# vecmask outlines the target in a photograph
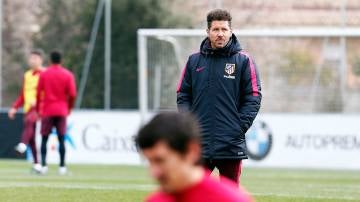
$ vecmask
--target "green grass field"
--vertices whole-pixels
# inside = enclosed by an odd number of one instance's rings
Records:
[[[50,166],[48,175],[42,176],[30,174],[30,164],[24,161],[18,161],[0,160],[0,201],[40,202],[43,201],[82,201],[86,202],[93,201],[142,201],[147,194],[156,188],[156,184],[150,179],[145,168],[133,166],[85,165],[69,165],[69,176],[58,176],[56,166]],[[241,180],[243,185],[253,194],[257,201],[264,202],[274,201],[279,202],[287,201],[291,202],[316,201],[360,201],[360,171],[340,171],[306,170],[273,169],[245,168]]]

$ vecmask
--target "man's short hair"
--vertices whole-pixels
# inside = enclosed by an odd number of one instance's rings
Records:
[[[231,27],[231,23],[232,19],[231,14],[226,10],[221,9],[217,9],[210,11],[207,15],[207,25],[210,30],[211,24],[214,21],[227,21],[229,22],[229,26]]]
[[[32,54],[40,56],[42,59],[44,57],[44,53],[42,49],[34,49],[32,50],[31,50],[30,54]]]
[[[62,61],[62,56],[61,52],[57,50],[53,50],[52,52],[51,50],[50,56],[50,60],[52,64],[60,64]]]
[[[200,141],[200,131],[197,120],[191,115],[187,113],[165,112],[167,113],[161,113],[157,115],[148,123],[142,127],[135,138],[136,145],[140,150],[149,149],[156,145],[157,143],[162,142],[166,143],[171,149],[181,154],[185,154],[188,148],[188,144],[193,141],[198,142]]]

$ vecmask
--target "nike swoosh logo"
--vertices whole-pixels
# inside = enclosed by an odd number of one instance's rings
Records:
[[[196,72],[199,72],[205,69],[205,67],[198,67],[196,70]]]

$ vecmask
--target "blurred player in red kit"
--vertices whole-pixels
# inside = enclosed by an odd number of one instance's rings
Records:
[[[65,147],[64,138],[66,131],[66,120],[74,105],[76,94],[76,86],[73,74],[65,68],[61,66],[62,58],[62,54],[57,51],[51,51],[50,58],[51,65],[42,73],[41,73],[37,90],[37,109],[41,117],[41,136],[42,134],[41,153],[42,173],[47,173],[48,168],[46,163],[47,145],[48,138],[54,127],[56,129],[59,145],[60,163],[59,174],[62,175],[68,173],[65,164]]]
[[[206,171],[199,163],[201,158],[200,131],[196,120],[190,115],[186,113],[180,113],[170,112],[157,115],[146,125],[141,129],[135,139],[136,145],[149,162],[149,167],[151,175],[157,180],[160,185],[160,190],[150,195],[146,200],[148,202],[214,202],[248,202],[253,200],[243,189],[230,180],[225,179],[221,181],[212,178],[209,174],[210,171]]]
[[[38,117],[35,109],[36,101],[36,95],[39,77],[40,73],[44,71],[43,64],[43,52],[40,50],[33,50],[30,54],[28,60],[28,64],[30,69],[26,71],[24,75],[22,88],[20,94],[16,100],[13,104],[11,109],[9,110],[8,115],[10,119],[14,119],[17,112],[18,108],[23,107],[24,115],[24,127],[20,143],[15,147],[16,152],[20,154],[24,154],[27,149],[28,145],[30,146],[32,153],[34,164],[32,170],[35,172],[40,172],[41,168],[40,163],[39,165],[38,160],[35,137],[36,129],[36,124]]]

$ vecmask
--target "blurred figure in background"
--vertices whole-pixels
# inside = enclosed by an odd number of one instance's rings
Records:
[[[208,13],[207,18],[207,36],[201,44],[199,53],[196,53],[190,56],[179,83],[177,91],[177,104],[179,112],[191,112],[196,115],[200,123],[202,131],[202,156],[204,160],[204,166],[212,172],[216,167],[222,176],[229,178],[238,184],[242,167],[242,159],[247,159],[246,148],[245,134],[252,124],[260,108],[261,98],[261,87],[258,72],[255,64],[249,54],[243,51],[237,38],[232,32],[231,23],[232,18],[229,12],[225,10],[217,9]]]
[[[48,170],[46,161],[47,147],[47,142],[53,128],[56,129],[59,145],[60,162],[59,166],[59,174],[63,175],[67,173],[67,169],[65,165],[65,147],[64,138],[66,131],[66,120],[74,105],[76,94],[76,86],[73,73],[61,66],[62,58],[62,54],[57,51],[51,51],[50,58],[51,65],[40,76],[39,84],[37,90],[37,110],[41,116],[41,132],[42,138],[41,149],[42,173],[46,174]]]
[[[24,127],[20,143],[15,147],[16,152],[20,154],[24,154],[27,149],[28,144],[31,150],[34,164],[32,170],[37,173],[41,171],[41,167],[38,160],[35,137],[36,135],[36,124],[38,117],[37,113],[35,108],[37,95],[36,96],[39,77],[40,73],[44,70],[43,65],[43,54],[42,50],[33,50],[30,54],[28,60],[28,64],[30,69],[25,72],[23,80],[22,88],[19,95],[17,99],[13,104],[11,109],[9,110],[8,115],[10,119],[14,119],[18,109],[23,106],[24,116]]]
[[[152,176],[157,180],[160,185],[160,190],[147,198],[148,202],[215,202],[247,202],[253,199],[241,188],[239,189],[236,184],[231,181],[226,179],[221,182],[212,178],[199,163],[201,158],[200,131],[196,120],[190,114],[173,112],[160,114],[156,116],[146,125],[141,129],[135,139],[136,145],[149,162],[149,169]]]

